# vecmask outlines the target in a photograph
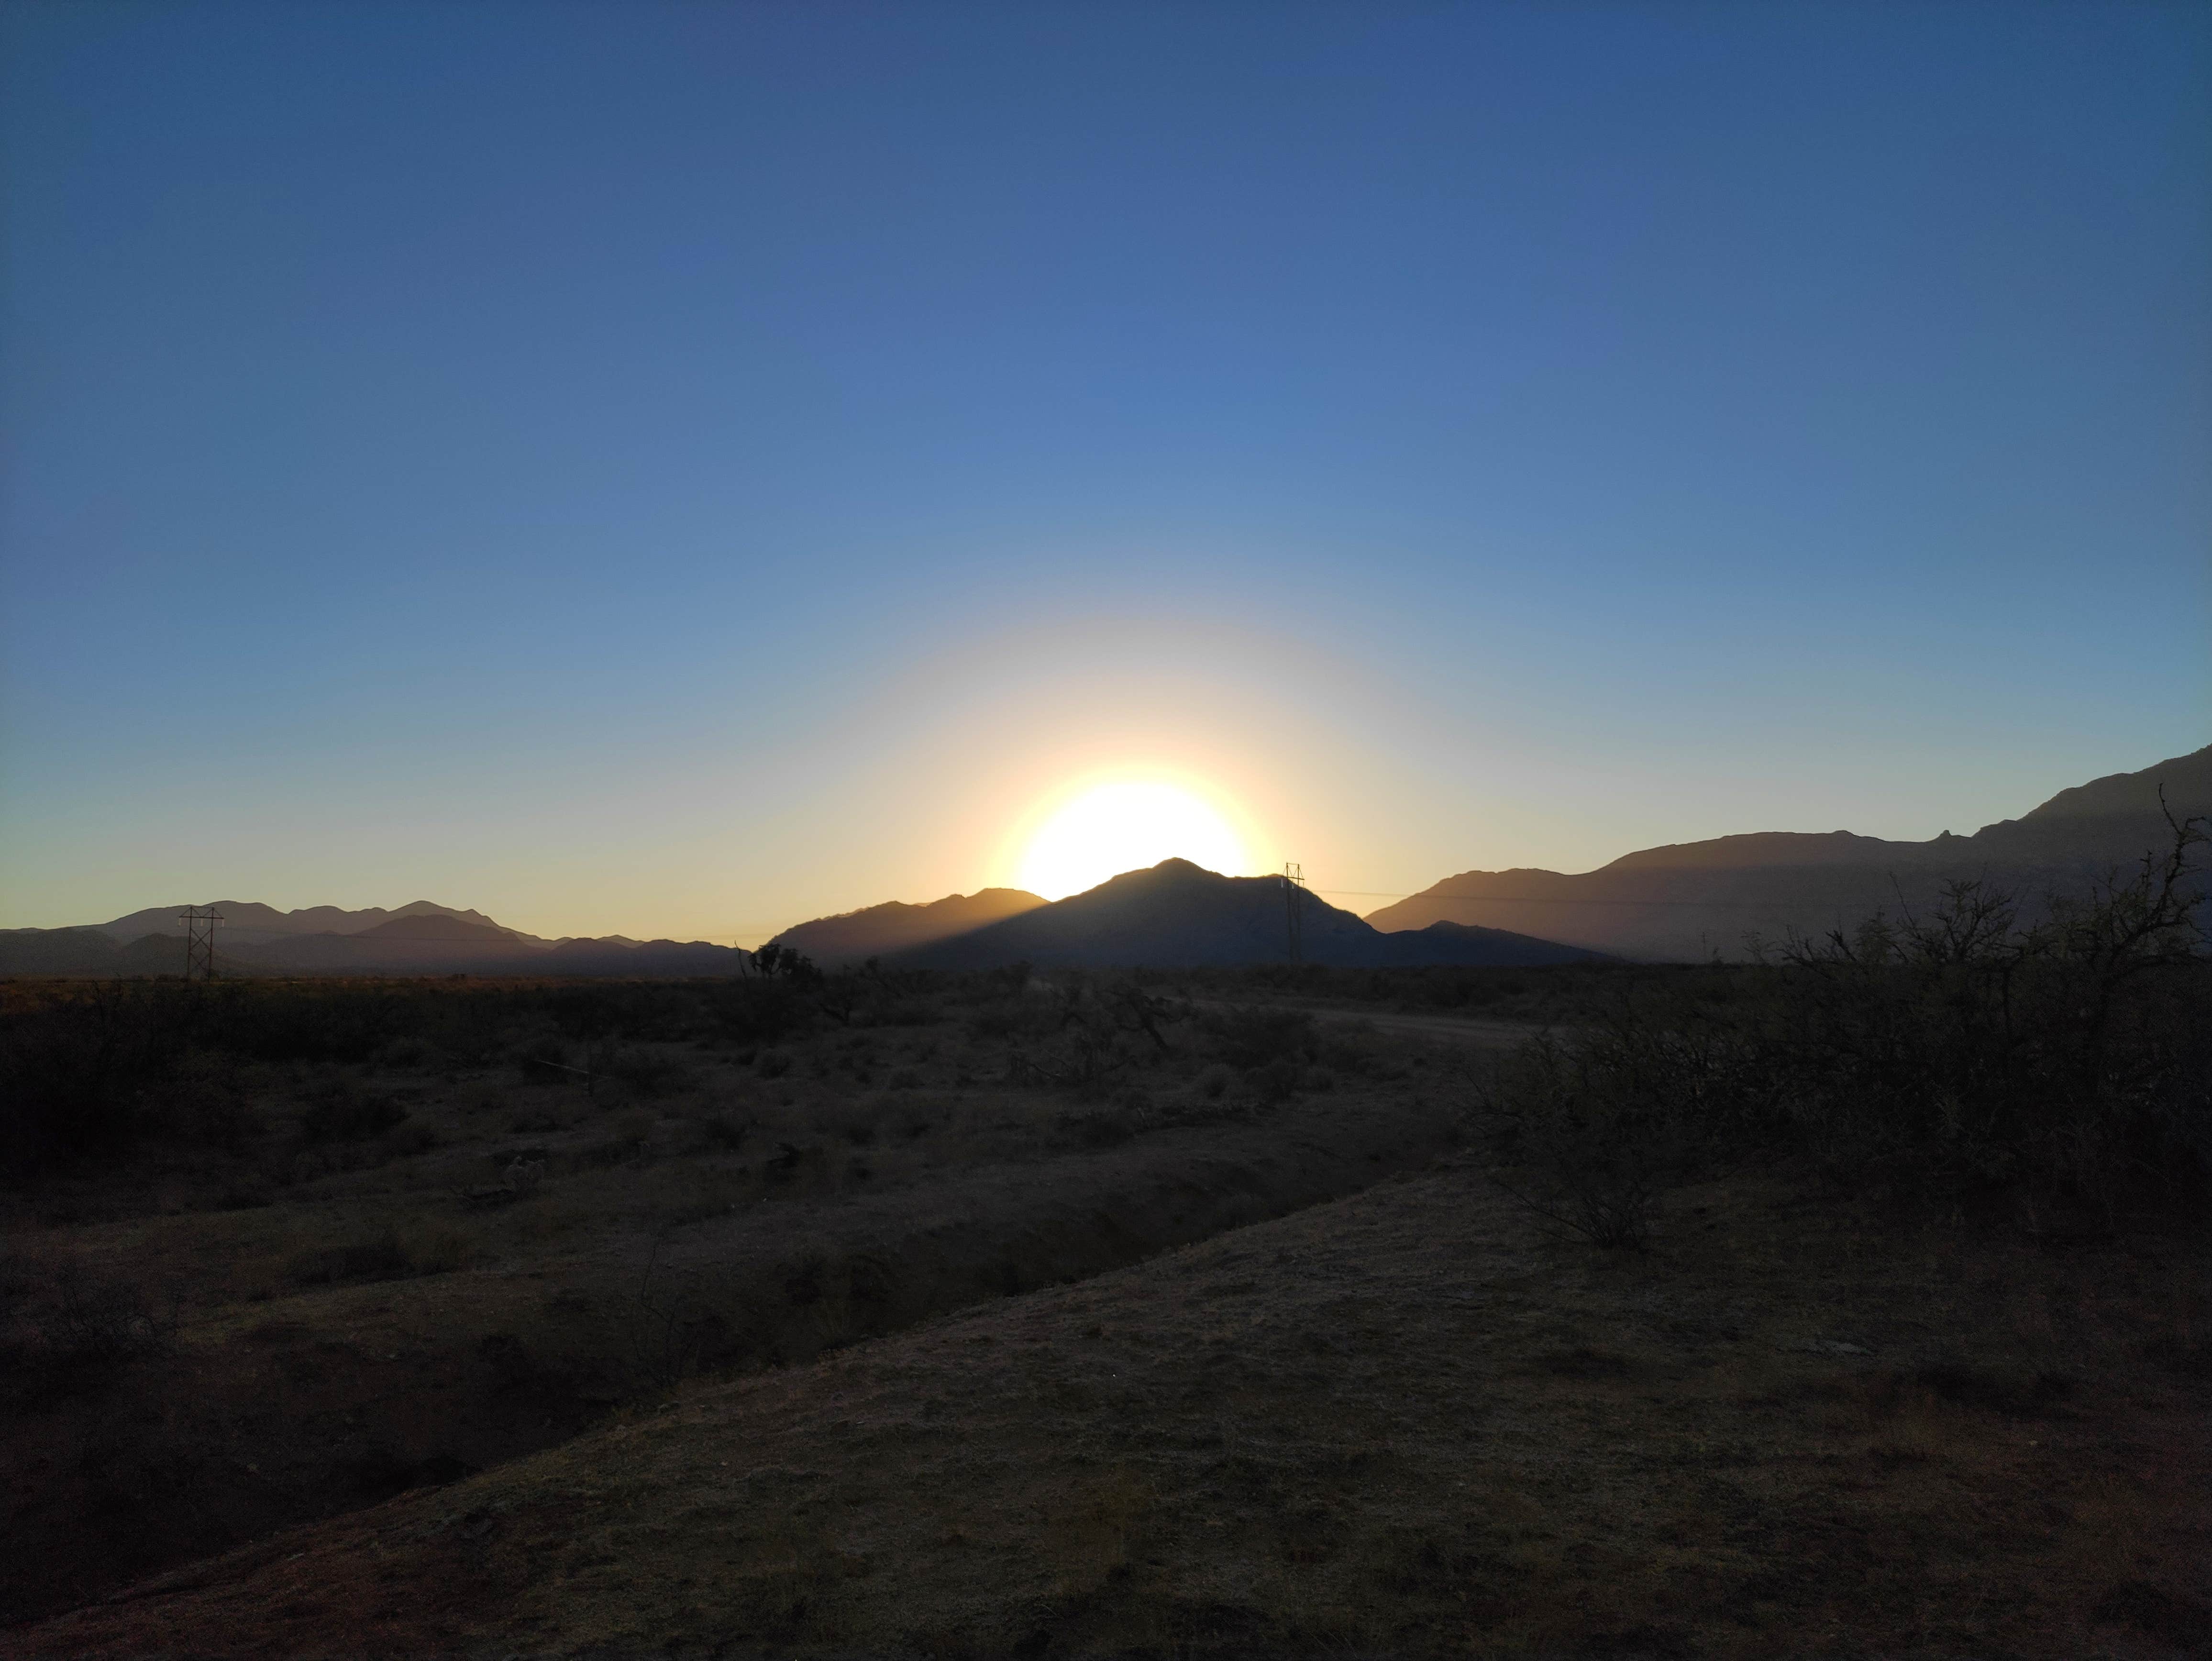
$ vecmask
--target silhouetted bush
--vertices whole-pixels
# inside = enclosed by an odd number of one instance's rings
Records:
[[[2207,838],[2193,820],[2175,824],[2172,848],[2077,895],[2051,897],[2039,921],[2023,923],[2016,898],[1980,882],[1954,882],[1929,916],[1871,918],[1854,930],[1785,943],[1762,964],[1641,989],[1596,1020],[1527,1047],[1479,1095],[1498,1153],[1533,1174],[1522,1197],[1597,1239],[1638,1244],[1664,1184],[1764,1149],[1802,1151],[1836,1172],[1923,1195],[2005,1190],[2035,1204],[2089,1204],[2112,1226],[2129,1195],[2201,1190],[2212,1172],[2212,964],[2204,956],[2194,857]]]
[[[469,1237],[454,1229],[433,1229],[403,1238],[396,1231],[387,1228],[363,1237],[295,1254],[287,1263],[290,1278],[302,1287],[385,1281],[443,1274],[465,1268],[474,1255],[474,1244]]]
[[[287,1265],[291,1280],[301,1285],[319,1285],[400,1279],[414,1272],[411,1259],[394,1233],[388,1230],[374,1237],[297,1253]]]
[[[1920,1186],[2015,1183],[2114,1203],[2119,1188],[2155,1179],[2202,1180],[2212,1162],[2212,968],[2201,955],[2191,855],[2205,840],[2195,824],[2177,827],[2175,848],[2130,878],[2110,878],[2081,897],[2054,899],[2044,921],[2021,925],[2015,897],[1975,882],[1955,883],[1930,917],[1873,918],[1855,931],[1784,946],[1776,991],[1753,1011],[1756,1041],[1777,1081],[1777,1101],[1791,1131],[1826,1161]]]
[[[751,1133],[753,1127],[749,1120],[726,1112],[711,1115],[699,1122],[703,1138],[709,1146],[735,1151],[743,1146]]]
[[[159,1309],[136,1281],[94,1279],[72,1264],[64,1266],[50,1281],[34,1288],[30,1307],[16,1320],[0,1329],[0,1372],[10,1373],[33,1397],[74,1394],[101,1389],[132,1364],[170,1348],[177,1325],[176,1311]]]
[[[338,1077],[327,1081],[319,1095],[303,1107],[299,1120],[302,1136],[309,1146],[368,1140],[396,1128],[406,1116],[405,1110],[389,1097],[368,1093],[350,1078]]]
[[[702,1041],[759,1046],[806,1029],[817,1013],[805,980],[787,977],[657,982],[471,982],[465,979],[246,981],[208,984],[153,980],[10,983],[0,1009],[0,1179],[20,1182],[53,1166],[112,1157],[148,1135],[233,1149],[258,1132],[232,1075],[238,1062],[487,1066],[512,1061],[550,1083],[576,1076],[535,1062],[613,1056],[634,1043]],[[390,1107],[368,1100],[313,1104],[303,1128],[311,1143],[335,1143],[374,1137],[398,1122]],[[653,1076],[629,1082],[641,1093],[678,1086],[681,1077],[655,1067]],[[902,982],[902,996],[921,997],[920,983]]]
[[[594,1075],[605,1073],[643,1096],[657,1098],[687,1086],[696,1080],[695,1071],[673,1057],[647,1050],[627,1049],[615,1052],[604,1068],[594,1067]]]
[[[1314,1019],[1307,1012],[1268,1006],[1254,1006],[1207,1011],[1199,1017],[1200,1028],[1212,1039],[1216,1053],[1233,1067],[1249,1069],[1263,1068],[1278,1062],[1297,1062],[1316,1058]]]
[[[1131,1089],[1121,1092],[1110,1101],[1091,1108],[1060,1114],[1056,1122],[1059,1128],[1085,1147],[1100,1147],[1116,1146],[1153,1127],[1157,1117],[1150,1097],[1141,1090]]]

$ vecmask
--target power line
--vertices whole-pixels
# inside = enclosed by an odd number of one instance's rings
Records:
[[[186,928],[185,977],[186,980],[198,979],[211,981],[216,977],[214,945],[216,926],[222,920],[222,915],[210,908],[188,907],[187,912],[179,915]]]

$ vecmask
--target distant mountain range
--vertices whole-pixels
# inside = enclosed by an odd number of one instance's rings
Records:
[[[1854,924],[1877,910],[1926,910],[1950,879],[1984,879],[2019,891],[2033,905],[2045,891],[2075,888],[2114,867],[2136,867],[2146,853],[2171,847],[2171,834],[2160,809],[2160,788],[2176,815],[2212,814],[2212,745],[2133,773],[2112,775],[2062,792],[2023,816],[1986,826],[1968,837],[1945,834],[1926,842],[1890,841],[1838,831],[1824,835],[1774,832],[1740,835],[1631,853],[1595,871],[1571,875],[1539,869],[1464,872],[1368,916],[1378,928],[1402,931],[1445,921],[1516,929],[1624,957],[1656,961],[1744,956],[1747,935],[1778,941],[1792,931],[1815,935]]]
[[[483,914],[418,901],[390,911],[379,907],[352,911],[325,906],[283,912],[255,902],[216,901],[210,907],[223,918],[217,929],[217,969],[224,974],[466,974],[492,976],[684,977],[738,974],[750,967],[750,953],[707,942],[636,941],[623,937],[550,940],[502,927]],[[177,973],[183,969],[185,946],[179,905],[144,909],[109,922],[76,928],[0,931],[0,973],[92,976]]]
[[[2212,814],[2212,746],[2143,769],[2064,790],[2021,818],[1924,842],[1889,841],[1850,834],[1753,833],[1641,850],[1583,874],[1536,869],[1462,873],[1363,919],[1308,895],[1304,904],[1303,956],[1313,963],[1382,967],[1432,964],[1536,965],[1604,956],[1666,961],[1742,955],[1748,935],[1772,940],[1853,925],[1876,910],[1930,906],[1947,879],[1984,877],[2034,897],[2136,861],[2171,843],[2159,795],[2177,815]],[[922,904],[891,903],[800,924],[775,938],[830,968],[874,958],[913,967],[1189,965],[1282,961],[1286,955],[1285,895],[1279,878],[1228,878],[1175,859],[1053,904],[1017,889],[988,889]],[[394,910],[317,907],[285,912],[253,902],[219,901],[218,966],[226,973],[714,976],[746,972],[750,953],[702,941],[544,939],[505,928],[483,914],[418,900]],[[179,904],[77,928],[0,930],[0,973],[98,976],[179,972],[185,958]]]
[[[329,905],[281,912],[258,902],[217,901],[211,907],[222,915],[222,937],[226,945],[260,945],[295,936],[319,934],[359,935],[393,922],[417,918],[448,919],[497,929],[492,919],[474,910],[459,910],[419,900],[392,910],[374,908],[349,911]],[[121,942],[161,932],[175,933],[185,905],[149,908],[94,927]],[[515,939],[534,945],[552,944],[532,936],[502,929]]]
[[[1026,961],[1038,967],[1190,966],[1281,962],[1286,958],[1286,894],[1280,877],[1224,877],[1178,858],[1124,873],[1088,891],[1048,904],[1041,903],[976,929],[884,955],[888,964],[915,968],[971,969]],[[1302,957],[1316,964],[1374,967],[1433,964],[1534,965],[1586,960],[1598,954],[1505,931],[1449,923],[1395,934],[1382,934],[1356,916],[1307,894],[1301,897]]]

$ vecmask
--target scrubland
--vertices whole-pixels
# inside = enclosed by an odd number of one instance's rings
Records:
[[[1354,1188],[1425,1159],[1459,1135],[1449,1061],[1351,1022],[1018,974],[927,983],[878,978],[826,993],[760,982],[591,987],[438,983],[124,987],[19,983],[9,990],[15,1085],[63,1073],[71,1085],[40,1145],[17,1123],[15,1184],[6,1196],[4,1387],[10,1423],[0,1463],[11,1550],[0,1563],[0,1608],[16,1619],[100,1597],[133,1579],[282,1526],[453,1479],[563,1439],[700,1374],[786,1365],[957,1306],[1073,1279]]]
[[[680,985],[14,989],[8,1019],[19,1111],[9,1222],[9,1564],[3,1653],[953,1655],[2186,1656],[2212,1634],[2212,970],[2172,875],[2152,869],[2033,924],[1969,885],[1941,910],[1708,968],[906,978],[870,973]]]
[[[2203,1652],[2211,1458],[2203,1370],[2212,1295],[2202,1261],[2173,1250],[2048,1250],[1954,1220],[1917,1221],[1780,1174],[1692,1186],[1671,1195],[1652,1250],[1601,1252],[1545,1228],[1461,1155],[1435,1169],[1071,1285],[1001,1299],[795,1366],[690,1384],[557,1448],[180,1571],[115,1602],[0,1637],[7,1653],[963,1655],[2179,1656]]]

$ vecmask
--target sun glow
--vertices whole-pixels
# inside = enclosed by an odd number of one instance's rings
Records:
[[[1018,886],[1054,901],[1094,886],[1115,875],[1176,856],[1223,873],[1243,874],[1249,859],[1243,840],[1222,814],[1192,791],[1173,784],[1152,781],[1122,781],[1094,785],[1054,809],[1030,837],[1019,864]]]

